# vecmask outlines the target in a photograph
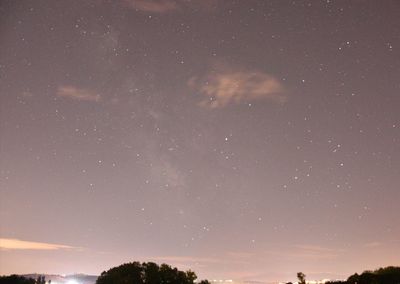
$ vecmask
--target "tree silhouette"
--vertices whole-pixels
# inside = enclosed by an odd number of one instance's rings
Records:
[[[305,279],[306,275],[304,273],[300,272],[297,273],[298,283],[301,284],[306,284],[306,280]]]
[[[193,271],[181,271],[166,264],[157,265],[156,263],[150,262],[145,263],[131,262],[132,263],[127,263],[103,272],[97,279],[96,284],[194,284],[197,277]],[[204,284],[210,283],[208,281],[200,283]]]
[[[0,284],[35,284],[35,280],[31,278],[27,278],[22,276],[16,275],[11,275],[9,276],[0,276]]]
[[[144,282],[147,284],[157,284],[161,282],[159,270],[159,266],[156,263],[150,262],[143,264],[144,273],[145,277]]]
[[[356,273],[352,275],[345,281],[334,281],[326,282],[326,284],[400,284],[400,267],[389,266],[385,268],[381,268],[374,271],[365,271],[360,275]]]
[[[45,284],[46,283],[45,276],[43,276],[39,275],[36,281],[36,284]]]
[[[383,284],[396,284],[400,283],[400,267],[388,266],[390,267],[381,268],[374,271],[365,271],[359,275],[357,273],[352,275],[347,279],[346,283],[351,284],[376,284],[374,283]]]

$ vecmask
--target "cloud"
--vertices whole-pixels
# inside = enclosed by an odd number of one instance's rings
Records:
[[[224,264],[228,263],[243,264],[249,264],[251,263],[250,259],[254,259],[256,254],[250,253],[232,252],[228,252],[220,256],[212,257],[200,257],[192,256],[194,257],[186,256],[156,256],[151,258],[151,260],[156,261],[160,261],[168,263],[181,264],[194,264],[198,265],[217,264],[217,263]]]
[[[295,257],[303,258],[318,259],[332,259],[338,257],[340,252],[344,252],[340,249],[334,249],[325,247],[310,245],[297,245],[294,247],[295,251],[292,256]]]
[[[313,245],[301,244],[302,245],[297,245],[280,247],[276,248],[276,247],[269,250],[265,251],[266,254],[293,260],[293,259],[300,260],[298,259],[317,260],[324,260],[335,259],[345,252],[345,250],[338,248],[331,248]]]
[[[87,89],[77,88],[73,86],[60,86],[57,91],[57,96],[67,98],[74,100],[81,101],[95,102],[99,102],[101,98],[100,95],[95,93],[90,90]]]
[[[179,256],[158,256],[150,258],[153,260],[173,263],[179,262],[178,263],[216,263],[221,262],[221,260],[214,258],[195,257]]]
[[[254,72],[233,71],[229,72],[217,72],[216,74],[208,75],[203,79],[193,78],[188,82],[189,86],[193,88],[201,94],[204,98],[200,101],[199,105],[208,108],[222,108],[228,105],[233,104],[249,103],[253,101],[268,101],[278,103],[285,103],[287,99],[284,88],[280,81],[271,75],[261,72]]]
[[[49,250],[70,249],[74,249],[75,247],[64,245],[48,243],[36,242],[26,241],[15,239],[0,238],[0,249],[13,250]]]
[[[374,248],[381,247],[383,244],[380,242],[368,242],[370,243],[365,243],[364,246],[368,248]]]
[[[173,266],[176,266],[186,270],[191,269],[193,269],[193,267],[206,267],[208,266],[223,262],[219,259],[215,258],[200,257],[178,256],[155,256],[153,257],[149,257],[148,260],[149,261],[167,263]]]
[[[137,10],[145,12],[160,13],[164,13],[176,10],[180,7],[177,5],[177,1],[171,0],[125,0],[126,3],[131,7]]]
[[[153,13],[157,13],[161,14],[168,13],[175,11],[181,11],[187,9],[200,9],[208,11],[215,9],[216,5],[219,0],[193,0],[189,1],[185,0],[123,0],[128,6],[138,11]]]
[[[227,252],[227,256],[231,258],[235,258],[236,260],[236,258],[243,259],[254,258],[256,254],[247,252],[243,252],[229,251],[231,252]]]

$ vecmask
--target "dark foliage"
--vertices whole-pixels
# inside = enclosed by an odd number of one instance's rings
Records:
[[[306,284],[306,275],[304,273],[300,272],[297,273],[298,283],[301,284]]]
[[[374,271],[365,271],[360,275],[356,273],[352,275],[345,281],[333,281],[325,283],[327,284],[400,284],[400,267],[395,267],[389,266],[391,267],[381,268]]]
[[[16,275],[12,275],[8,276],[0,276],[0,284],[36,284],[37,282],[37,281],[31,278],[26,278],[22,276]]]
[[[166,264],[158,265],[155,263],[150,262],[146,263],[133,262],[127,263],[103,272],[96,281],[96,284],[168,284],[193,284],[197,277],[195,273],[191,271],[181,271]],[[208,282],[201,281],[202,284],[207,284]]]
[[[37,281],[36,279],[36,284],[45,284],[46,283],[45,276],[38,276]]]

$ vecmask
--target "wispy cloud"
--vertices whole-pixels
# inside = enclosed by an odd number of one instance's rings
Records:
[[[193,9],[198,8],[210,11],[216,4],[219,0],[194,0],[190,1],[184,0],[123,0],[128,6],[138,11],[163,14],[168,13],[174,11],[180,11],[191,8]]]
[[[71,246],[65,245],[49,243],[35,242],[34,242],[15,239],[1,238],[0,239],[0,249],[13,250],[49,250],[70,249],[74,249],[76,248]]]
[[[324,260],[335,259],[345,252],[345,250],[338,248],[333,248],[325,247],[314,245],[302,244],[297,245],[285,246],[276,248],[272,248],[264,252],[267,253],[266,254],[293,260],[294,259],[320,260]]]
[[[187,256],[155,256],[153,257],[147,258],[149,262],[150,261],[158,262],[167,263],[171,265],[179,267],[182,269],[191,269],[194,267],[207,267],[211,265],[214,265],[221,262],[221,260],[217,258],[195,257],[194,255],[193,257]]]
[[[255,253],[245,252],[241,252],[231,251],[226,253],[229,258],[240,259],[244,259],[253,258],[255,257]]]
[[[340,252],[344,251],[340,249],[335,249],[324,247],[312,245],[297,245],[293,247],[296,248],[292,254],[293,257],[305,258],[318,259],[330,259],[338,257]]]
[[[365,242],[364,247],[370,248],[374,248],[381,247],[383,244],[380,242],[375,241],[377,242],[372,242],[366,243]]]
[[[131,7],[137,10],[146,12],[159,13],[164,13],[176,10],[179,8],[176,1],[172,0],[125,0],[125,4],[126,3]]]
[[[79,88],[72,86],[60,86],[57,91],[57,96],[80,101],[99,102],[101,98],[102,97],[98,94],[97,94],[90,90],[86,89]]]
[[[153,257],[150,259],[157,261],[169,262],[174,263],[178,262],[187,263],[216,263],[221,262],[221,260],[216,258],[193,257],[182,256],[155,256],[157,257]]]
[[[214,74],[210,74],[204,78],[193,78],[187,83],[204,97],[200,102],[200,106],[211,108],[223,108],[230,104],[234,104],[249,103],[253,101],[269,101],[277,103],[283,103],[287,101],[284,87],[278,79],[269,74],[261,72],[250,72],[238,71],[236,72],[219,72]]]

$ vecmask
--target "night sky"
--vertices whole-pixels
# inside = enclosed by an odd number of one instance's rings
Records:
[[[23,273],[84,273],[95,274],[128,261],[153,261],[195,271],[200,278],[269,281],[294,281],[297,271],[303,271],[308,279],[341,278],[356,272],[388,265],[400,265],[400,2],[396,0],[366,1],[164,0],[114,0],[24,1],[2,0],[0,7],[0,274]]]

